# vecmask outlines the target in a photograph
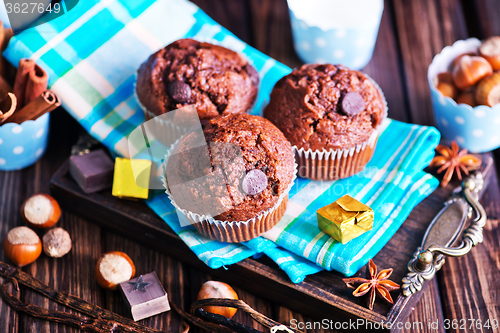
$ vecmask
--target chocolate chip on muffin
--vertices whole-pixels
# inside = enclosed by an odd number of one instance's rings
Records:
[[[245,193],[249,195],[255,195],[260,193],[266,189],[268,185],[268,180],[266,174],[262,171],[258,169],[253,169],[248,172],[243,179],[242,184],[242,188]]]
[[[145,108],[146,118],[151,118],[193,103],[201,120],[207,120],[220,114],[235,113],[244,113],[252,106],[257,94],[259,79],[257,71],[243,58],[238,54],[223,47],[190,39],[182,39],[174,42],[150,56],[148,60],[140,66],[137,77],[136,92],[140,102]]]
[[[170,83],[167,88],[168,93],[174,102],[179,103],[187,103],[190,101],[191,93],[191,87],[187,84],[181,81],[177,80],[175,80]]]
[[[342,101],[342,109],[345,114],[352,117],[357,115],[363,111],[364,111],[366,106],[363,98],[359,93],[355,92],[348,92],[344,97]]]

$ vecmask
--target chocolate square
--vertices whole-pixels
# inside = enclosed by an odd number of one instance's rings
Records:
[[[142,276],[142,281],[150,284],[145,287],[143,292],[140,287],[139,290],[134,290],[134,285],[129,283],[130,282],[134,283],[140,278],[138,277],[131,280],[120,284],[120,291],[131,312],[132,317],[136,321],[156,315],[170,310],[170,307],[167,294],[160,282],[155,272],[153,272]]]
[[[114,163],[105,151],[104,149],[99,149],[83,155],[75,155],[70,157],[70,163],[69,172],[84,192],[88,194],[112,187],[113,177]]]

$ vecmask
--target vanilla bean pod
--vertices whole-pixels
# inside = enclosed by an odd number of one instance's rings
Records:
[[[191,313],[194,314],[196,309],[201,308],[205,306],[222,306],[236,308],[241,310],[249,314],[253,319],[261,324],[266,327],[270,329],[274,327],[279,327],[284,325],[271,319],[265,316],[252,308],[242,300],[228,299],[210,298],[206,299],[199,300],[193,303],[191,307]],[[298,333],[302,333],[302,331],[290,328],[288,330]]]
[[[201,307],[194,311],[196,315],[203,319],[207,321],[225,326],[237,333],[263,333],[263,332],[247,326],[221,315],[208,312],[204,311]]]
[[[206,330],[213,332],[220,333],[233,333],[233,330],[230,329],[224,326],[223,326],[209,322],[207,322],[186,312],[182,310],[178,307],[174,303],[170,301],[171,306],[180,316],[194,325]]]
[[[29,315],[34,317],[68,325],[79,328],[82,330],[91,331],[98,333],[121,332],[148,332],[146,331],[139,331],[130,327],[115,321],[92,318],[84,318],[68,312],[53,310],[49,310],[30,304],[23,303],[20,299],[7,291],[7,284],[11,282],[17,285],[15,278],[4,282],[1,288],[1,294],[4,301],[17,311],[26,313]]]
[[[165,333],[167,332],[147,327],[137,323],[130,319],[126,318],[87,302],[77,297],[61,292],[56,291],[48,287],[32,276],[18,269],[0,261],[0,276],[10,280],[16,280],[15,284],[20,284],[30,288],[37,292],[58,303],[64,305],[90,317],[97,319],[96,322],[106,324],[113,322],[112,328],[115,324],[122,328],[121,332],[148,333]],[[14,308],[18,305],[20,310],[28,313],[40,311],[39,315],[43,316],[47,315],[47,311],[50,313],[57,313],[56,318],[38,317],[59,322],[67,322],[57,320],[68,320],[67,324],[74,325],[69,313],[60,312],[34,307],[33,305],[25,304],[8,292],[4,283],[2,287],[2,296],[8,301],[12,302]],[[91,319],[80,318],[87,322],[91,322]],[[24,311],[25,309],[32,312]],[[115,329],[116,332],[120,332]]]

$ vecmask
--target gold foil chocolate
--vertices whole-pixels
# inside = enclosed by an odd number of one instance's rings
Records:
[[[372,229],[374,217],[374,213],[372,209],[348,195],[345,195],[329,205],[328,205],[317,210],[317,215],[318,225],[321,230],[343,244],[344,244],[357,237],[367,231]]]

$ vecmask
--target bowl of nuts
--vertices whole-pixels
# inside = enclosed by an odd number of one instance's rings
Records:
[[[483,41],[473,38],[457,41],[451,46],[447,46],[438,54],[434,58],[428,69],[428,80],[430,87],[436,125],[445,140],[451,141],[455,140],[463,147],[473,152],[478,153],[490,151],[500,147],[500,37],[491,37]]]

